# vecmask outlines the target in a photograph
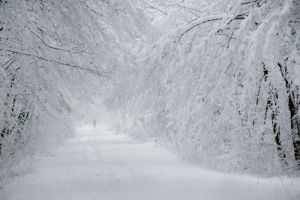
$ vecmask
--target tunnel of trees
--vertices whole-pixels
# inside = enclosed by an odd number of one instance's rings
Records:
[[[296,0],[150,0],[39,0],[0,0],[0,175],[1,179],[14,173],[19,163],[27,157],[46,148],[57,145],[66,138],[72,136],[73,125],[81,120],[84,114],[95,108],[113,118],[120,130],[138,139],[154,138],[171,146],[178,155],[202,166],[217,170],[229,172],[241,172],[264,175],[299,173],[300,165],[300,115],[299,111],[300,95],[300,1]]]

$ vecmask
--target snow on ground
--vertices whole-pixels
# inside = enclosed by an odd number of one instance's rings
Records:
[[[181,160],[167,151],[159,148],[152,143],[139,143],[123,135],[115,135],[104,127],[100,127],[95,129],[89,126],[79,127],[75,137],[67,142],[50,156],[46,155],[38,157],[31,173],[15,178],[4,188],[4,197],[0,197],[1,200],[125,200],[222,200],[285,200],[300,199],[300,179],[278,178],[263,179],[254,177],[223,174],[203,169]]]

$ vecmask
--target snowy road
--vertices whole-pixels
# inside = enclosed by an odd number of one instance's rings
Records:
[[[261,179],[221,174],[196,167],[177,158],[169,152],[156,147],[150,143],[142,144],[122,135],[114,135],[104,128],[93,129],[88,127],[83,127],[78,130],[75,138],[69,140],[51,156],[39,157],[31,173],[14,179],[4,190],[6,200],[268,200],[299,199],[300,186],[299,181],[275,178],[271,179]]]

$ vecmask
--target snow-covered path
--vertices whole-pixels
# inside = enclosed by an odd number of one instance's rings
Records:
[[[299,180],[283,180],[278,178],[268,179],[263,179],[241,176],[226,175],[199,168],[181,160],[167,151],[160,149],[151,143],[141,144],[123,135],[115,135],[102,127],[95,129],[87,127],[81,127],[74,138],[69,140],[51,156],[40,157],[34,165],[33,172],[21,177],[17,177],[8,185],[4,188],[5,200],[124,200],[268,200],[299,199],[300,185]]]

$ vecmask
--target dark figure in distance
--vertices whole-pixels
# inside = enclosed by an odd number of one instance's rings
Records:
[[[93,121],[93,127],[96,128],[97,122],[95,118]]]

